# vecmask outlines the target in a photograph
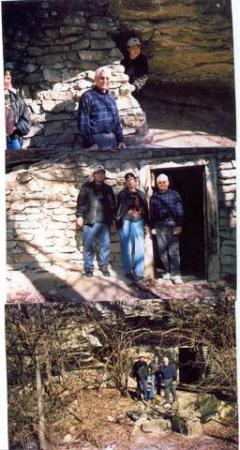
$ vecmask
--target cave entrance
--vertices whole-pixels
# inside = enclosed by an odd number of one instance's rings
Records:
[[[194,348],[190,347],[180,347],[179,350],[179,382],[183,384],[189,384],[197,382],[202,375],[203,371],[202,363],[199,357],[199,351]]]
[[[151,187],[155,189],[156,178],[160,173],[164,173],[168,175],[170,182],[170,187],[179,192],[183,202],[184,212],[184,218],[183,231],[180,241],[181,269],[182,276],[189,276],[195,278],[206,278],[209,280],[215,280],[219,278],[220,263],[219,256],[218,208],[216,174],[215,161],[205,162],[199,164],[195,162],[184,164],[186,165],[176,164],[170,166],[162,164],[157,167],[151,167]],[[156,240],[153,239],[154,254],[153,257],[155,270],[158,271],[163,268],[157,251]]]

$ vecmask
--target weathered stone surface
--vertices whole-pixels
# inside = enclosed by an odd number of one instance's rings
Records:
[[[52,82],[56,82],[61,81],[61,72],[53,69],[44,69],[43,72],[43,76],[45,81]]]

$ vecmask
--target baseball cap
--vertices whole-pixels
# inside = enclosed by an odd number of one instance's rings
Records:
[[[104,174],[106,172],[105,168],[101,165],[96,165],[98,166],[95,166],[93,170],[93,174],[99,171],[104,171]]]
[[[131,38],[127,41],[127,47],[141,46],[141,43],[139,39],[135,37]]]
[[[128,170],[125,174],[124,176],[125,180],[130,176],[135,177],[133,178],[137,179],[137,177],[133,170]]]

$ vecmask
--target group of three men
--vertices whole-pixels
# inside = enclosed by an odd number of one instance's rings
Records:
[[[136,281],[144,279],[144,233],[149,229],[155,234],[160,258],[165,271],[163,278],[170,279],[176,284],[182,284],[180,272],[179,237],[182,231],[183,213],[183,208],[180,196],[177,192],[169,188],[169,181],[167,175],[161,174],[156,178],[157,187],[150,200],[150,212],[146,199],[145,193],[137,188],[137,179],[134,171],[128,171],[125,175],[125,188],[118,193],[116,201],[112,188],[105,183],[105,168],[99,165],[93,169],[93,180],[85,183],[80,190],[77,201],[77,223],[79,227],[83,228],[84,262],[85,273],[87,277],[93,277],[94,257],[97,245],[98,249],[97,255],[99,267],[104,276],[111,276],[108,268],[110,251],[110,230],[115,220],[119,234],[122,262],[125,276]]]
[[[169,405],[177,399],[176,394],[176,389],[177,371],[175,363],[170,361],[168,357],[163,357],[161,365],[158,355],[156,355],[151,363],[148,365],[143,356],[140,356],[138,360],[134,363],[133,368],[133,375],[137,383],[136,396],[139,401],[141,397],[142,392],[144,396],[144,400],[149,400],[154,398],[155,392],[159,395],[161,394],[161,386],[163,385],[164,389],[165,397],[166,404]],[[150,389],[148,393],[148,379],[150,382]],[[172,399],[171,401],[170,394],[172,394]]]

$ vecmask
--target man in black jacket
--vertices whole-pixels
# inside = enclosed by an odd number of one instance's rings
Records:
[[[119,233],[122,259],[124,271],[126,276],[137,281],[141,280],[144,276],[144,233],[149,224],[149,216],[147,203],[145,193],[137,188],[137,180],[136,176],[133,172],[129,171],[125,175],[126,186],[118,195],[117,200],[116,223]]]
[[[146,57],[141,53],[141,43],[139,39],[135,37],[131,37],[127,42],[127,49],[128,53],[120,63],[125,67],[125,71],[129,76],[129,81],[135,86],[135,90],[132,94],[139,99],[139,94],[142,94],[143,87],[144,87],[148,79],[148,65]]]
[[[21,149],[22,145],[22,137],[28,134],[31,126],[30,116],[27,108],[23,99],[13,91],[12,82],[12,72],[7,68],[4,72],[4,85],[5,107],[6,128],[7,140],[7,149],[17,150]]]
[[[105,170],[103,166],[99,165],[93,169],[93,181],[85,183],[82,187],[78,196],[77,203],[77,211],[76,213],[78,226],[83,229],[84,234],[83,238],[84,252],[84,264],[85,274],[88,278],[93,276],[93,262],[95,247],[97,243],[99,247],[98,261],[100,269],[104,276],[111,276],[108,268],[110,249],[110,228],[113,222],[115,206],[115,199],[113,191],[111,187],[104,183],[105,175]]]
[[[147,382],[149,371],[148,366],[143,356],[139,356],[139,360],[136,361],[133,366],[133,377],[136,378],[137,384],[136,392],[136,396],[138,400],[141,400],[141,392],[143,391],[144,396],[144,400],[148,400],[147,387]]]

